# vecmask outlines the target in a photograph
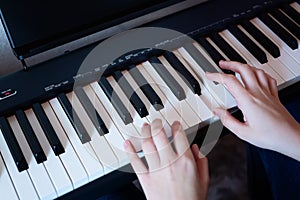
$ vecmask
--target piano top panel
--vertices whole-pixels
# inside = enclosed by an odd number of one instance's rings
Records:
[[[47,1],[38,1],[34,0],[26,1],[0,1],[1,17],[9,37],[11,45],[16,53],[20,58],[35,54],[47,49],[73,40],[107,28],[138,17],[170,5],[184,1],[182,0],[142,0],[138,1],[132,0],[113,1],[109,0],[99,1],[95,0],[79,1],[61,1],[57,0]]]

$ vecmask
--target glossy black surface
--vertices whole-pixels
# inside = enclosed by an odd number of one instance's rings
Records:
[[[250,52],[261,64],[264,64],[268,62],[266,53],[259,47],[243,32],[236,26],[231,26],[228,30],[233,34],[236,39]]]
[[[186,97],[185,93],[183,89],[180,85],[175,79],[172,75],[161,62],[157,57],[152,57],[150,60],[150,62],[153,67],[160,76],[161,77],[172,92],[177,98],[180,101],[185,99]]]
[[[117,71],[113,73],[113,76],[122,90],[125,94],[127,98],[128,98],[135,109],[140,116],[142,118],[147,116],[148,114],[147,108],[146,107],[140,98],[136,93],[123,75],[120,71]]]
[[[42,134],[40,133],[35,133],[31,126],[31,125],[24,111],[22,110],[18,110],[15,115],[20,126],[28,144],[30,148],[37,163],[39,164],[47,160],[47,158],[37,138],[36,134]]]
[[[281,26],[268,15],[269,14],[264,13],[259,16],[259,19],[266,25],[281,39],[293,50],[297,49],[298,47],[298,43],[296,38],[288,32]]]
[[[243,57],[231,46],[217,33],[213,33],[209,35],[209,37],[222,51],[227,57],[231,60],[237,61],[243,63],[247,63]]]
[[[45,134],[51,147],[55,154],[57,156],[65,152],[64,148],[63,147],[50,122],[44,110],[40,104],[38,103],[34,103],[36,104],[33,104],[32,108]],[[43,133],[38,133],[41,134]]]
[[[201,89],[200,85],[196,79],[194,77],[185,67],[176,56],[174,53],[170,52],[165,52],[163,55],[166,59],[177,72],[181,77],[183,80],[187,85],[195,94],[200,95],[201,95]]]
[[[280,11],[278,10],[272,10],[270,13],[276,20],[288,30],[296,37],[300,40],[300,26],[293,21]]]
[[[280,9],[281,9],[290,17],[297,23],[300,24],[300,14],[293,8],[289,5],[285,4],[281,6]]]
[[[63,109],[67,116],[74,128],[82,144],[84,144],[92,140],[88,133],[84,126],[80,120],[77,113],[73,108],[72,105],[65,94],[63,93],[62,93],[57,96],[57,97]]]
[[[280,55],[280,51],[278,46],[274,43],[263,33],[255,26],[249,21],[247,20],[241,23],[242,27],[257,41],[275,58],[278,58]]]
[[[131,75],[138,85],[145,95],[149,101],[157,111],[163,108],[164,106],[160,98],[156,93],[149,83],[148,83],[144,77],[135,66],[130,66],[130,70],[129,71]]]
[[[17,168],[19,172],[21,172],[28,169],[28,164],[24,156],[16,138],[6,118],[4,117],[0,117],[0,127],[5,140],[7,144],[11,154],[13,158]]]
[[[133,122],[133,120],[128,110],[120,99],[120,97],[114,91],[111,85],[107,80],[105,77],[101,77],[98,83],[99,83],[105,94],[110,101],[113,106],[125,124],[128,124]]]
[[[89,117],[92,122],[96,128],[99,134],[102,136],[108,133],[109,132],[106,126],[101,117],[97,111],[94,107],[88,96],[87,96],[85,92],[81,87],[78,87],[74,89],[74,91],[75,93]]]

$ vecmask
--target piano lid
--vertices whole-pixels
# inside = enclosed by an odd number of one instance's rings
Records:
[[[66,43],[100,31],[136,18],[183,2],[201,2],[204,0],[146,0],[121,0],[117,1],[109,0],[95,0],[73,1],[67,0],[63,1],[57,0],[47,0],[43,1],[35,0],[30,0],[24,1],[14,0],[6,1],[2,0],[0,3],[0,15],[11,45],[16,55],[20,60]]]

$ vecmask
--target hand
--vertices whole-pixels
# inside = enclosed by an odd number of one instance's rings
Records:
[[[197,145],[192,145],[192,152],[189,146],[189,144],[183,129],[179,122],[175,122],[172,126],[172,135],[176,153],[173,149],[168,139],[162,124],[161,120],[155,120],[151,125],[145,124],[142,129],[142,137],[145,138],[142,143],[142,148],[148,165],[148,169],[138,156],[129,140],[126,141],[124,145],[133,168],[136,173],[147,198],[151,200],[158,199],[168,199],[177,200],[187,199],[191,200],[196,199],[205,199],[207,192],[209,179],[208,170],[208,163],[206,158],[201,154]]]
[[[300,161],[300,127],[296,120],[292,117],[279,100],[276,81],[262,70],[243,64],[235,62],[220,61],[220,68],[231,70],[240,74],[243,84],[240,83],[234,75],[216,74],[207,73],[207,78],[211,80],[224,84],[231,94],[235,97],[237,104],[244,116],[245,123],[242,123],[235,119],[227,110],[220,108],[214,110],[215,114],[220,117],[223,124],[230,130],[242,139],[259,147],[276,151],[294,158]]]

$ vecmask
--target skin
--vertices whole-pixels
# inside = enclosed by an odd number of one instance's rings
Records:
[[[259,147],[272,150],[283,154],[300,161],[300,124],[292,117],[279,100],[276,81],[262,70],[243,64],[237,62],[221,61],[220,64],[221,68],[230,70],[240,74],[243,84],[233,75],[213,73],[207,73],[206,75],[209,80],[223,84],[235,98],[238,106],[243,113],[245,122],[241,122],[236,119],[226,110],[222,108],[218,108],[214,109],[214,113],[219,117],[224,125],[241,139]],[[194,145],[190,148],[185,134],[179,122],[175,122],[172,126],[172,135],[175,149],[173,149],[169,142],[160,120],[155,120],[151,125],[145,124],[142,130],[142,135],[144,139],[142,143],[142,148],[144,152],[148,167],[145,165],[137,155],[134,148],[128,139],[124,144],[124,146],[132,165],[144,190],[147,199],[205,199],[207,194],[209,180],[207,159],[200,153],[197,145]]]
[[[224,126],[225,126],[240,138],[256,146],[278,152],[300,161],[300,124],[295,120],[281,103],[278,96],[277,86],[276,81],[262,70],[243,64],[236,62],[229,62],[221,61],[220,66],[224,69],[228,69],[240,74],[243,82],[244,86],[232,75],[218,74],[213,74],[207,73],[207,78],[211,80],[224,84],[226,87],[235,98],[238,106],[243,113],[245,122],[243,124],[230,115],[230,113],[224,109],[218,108],[214,110],[215,114],[219,116]]]
[[[133,145],[127,140],[124,145],[133,168],[136,173],[144,191],[147,199],[151,200],[160,199],[172,199],[176,200],[189,199],[206,199],[206,196],[209,182],[208,163],[207,159],[201,154],[197,145],[190,146],[180,122],[174,122],[172,126],[172,134],[175,150],[171,146],[168,139],[162,124],[161,120],[154,120],[151,125],[145,124],[142,129],[142,137],[147,139],[142,142],[142,146],[148,166],[147,168],[135,152]]]

